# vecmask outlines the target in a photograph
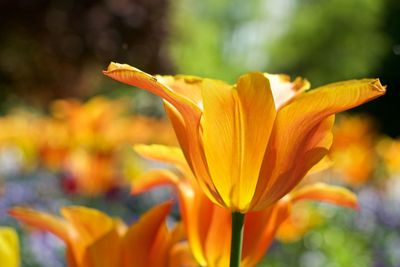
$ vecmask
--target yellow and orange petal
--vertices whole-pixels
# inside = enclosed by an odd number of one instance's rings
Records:
[[[176,236],[180,236],[178,231],[170,232],[167,228],[165,220],[173,203],[167,202],[155,207],[141,217],[139,221],[127,228],[120,220],[112,218],[97,210],[83,207],[76,206],[66,207],[61,210],[62,218],[45,213],[26,208],[14,208],[9,211],[10,215],[22,222],[28,225],[53,233],[64,241],[67,247],[66,256],[69,267],[111,267],[118,266],[125,267],[136,266],[140,267],[155,266],[162,266],[170,260],[170,252],[174,244],[179,241]]]
[[[185,225],[188,239],[193,255],[199,264],[203,266],[226,266],[229,261],[229,253],[223,253],[229,250],[231,237],[230,233],[231,219],[230,211],[213,204],[204,194],[193,180],[192,174],[182,161],[182,155],[176,149],[156,145],[146,146],[136,146],[136,151],[148,159],[157,160],[163,163],[172,164],[180,173],[175,173],[169,170],[155,169],[146,173],[132,183],[132,193],[137,194],[162,185],[172,185],[178,193],[182,218]],[[244,238],[242,260],[242,266],[253,266],[262,259],[266,251],[274,239],[279,228],[290,216],[293,210],[292,205],[300,201],[307,200],[321,201],[352,208],[357,208],[357,198],[353,193],[346,189],[321,183],[316,183],[303,186],[283,198],[268,208],[255,212],[250,212],[246,214],[244,225]],[[285,230],[285,234],[293,233],[296,229],[292,228]],[[175,153],[165,153],[168,151],[175,151]]]
[[[332,129],[335,113],[349,109],[384,94],[386,90],[377,79],[354,80],[330,84],[313,90],[306,91],[309,82],[298,80],[288,86],[287,78],[280,76],[270,76],[259,73],[250,73],[242,76],[235,85],[229,85],[221,81],[195,78],[194,86],[184,79],[177,83],[175,78],[157,78],[128,65],[111,63],[105,74],[114,79],[149,91],[164,99],[166,109],[174,128],[186,159],[203,191],[212,202],[235,211],[245,212],[261,210],[273,204],[293,189],[314,165],[326,156],[332,143]],[[275,97],[275,102],[273,93],[284,90],[283,96]],[[201,90],[201,102],[198,94]]]

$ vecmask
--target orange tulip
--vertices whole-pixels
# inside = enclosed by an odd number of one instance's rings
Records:
[[[335,113],[354,107],[384,94],[386,90],[377,79],[354,80],[330,84],[313,90],[306,90],[309,86],[308,82],[297,78],[293,83],[287,76],[265,74],[258,72],[249,73],[240,77],[234,86],[221,81],[187,76],[153,76],[126,64],[111,63],[104,74],[114,79],[146,90],[163,98],[168,115],[173,125],[185,157],[202,189],[210,200],[235,212],[243,213],[265,209],[290,192],[300,181],[307,172],[327,154],[332,141],[331,130]]]
[[[348,184],[355,186],[359,186],[366,182],[372,175],[377,163],[377,156],[374,149],[377,138],[371,119],[364,116],[356,116],[342,116],[334,128],[334,139],[330,155],[334,163],[334,169],[338,171],[341,175],[341,178]]]
[[[132,191],[135,195],[160,185],[172,185],[177,191],[180,202],[180,208],[189,243],[194,256],[200,265],[213,267],[222,266],[229,266],[229,257],[231,238],[231,215],[230,211],[214,204],[206,197],[197,184],[185,159],[180,149],[156,145],[149,146],[139,145],[134,148],[139,154],[146,158],[172,164],[182,175],[177,175],[169,170],[161,169],[152,170],[133,182]],[[263,210],[246,213],[244,225],[244,236],[241,266],[254,266],[261,260],[274,238],[276,231],[284,220],[289,216],[292,204],[302,200],[316,200],[328,202],[344,206],[355,208],[357,204],[357,200],[354,194],[343,188],[335,186],[330,186],[323,184],[311,184],[295,191],[281,199],[273,205]]]
[[[168,144],[175,144],[176,140],[173,131],[166,120],[157,120],[135,115],[131,116],[127,99],[115,99],[111,100],[103,97],[95,97],[83,103],[79,100],[67,99],[54,101],[52,105],[52,116],[42,118],[34,123],[35,129],[40,130],[37,138],[39,154],[43,163],[52,169],[61,170],[65,177],[62,181],[64,189],[68,192],[94,196],[106,193],[112,189],[127,183],[125,179],[128,173],[139,171],[142,167],[124,152],[129,150],[129,145],[136,143],[160,142]],[[2,138],[0,133],[0,144]]]
[[[170,260],[170,251],[177,242],[178,232],[169,232],[166,225],[165,221],[171,206],[171,202],[167,202],[152,209],[142,216],[140,220],[129,227],[119,220],[110,217],[100,211],[84,207],[73,206],[62,208],[61,213],[64,218],[61,218],[41,212],[26,208],[17,207],[10,210],[9,214],[18,220],[26,224],[52,233],[64,241],[67,247],[66,257],[69,267],[140,267],[157,266],[164,267]]]

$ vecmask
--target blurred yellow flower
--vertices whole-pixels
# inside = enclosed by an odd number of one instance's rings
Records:
[[[112,218],[97,210],[84,207],[74,206],[66,207],[61,209],[62,218],[45,213],[26,208],[17,207],[10,210],[9,214],[23,223],[52,233],[64,241],[67,248],[66,256],[69,267],[143,267],[154,266],[165,267],[167,262],[174,262],[169,255],[179,255],[175,253],[171,253],[172,249],[181,237],[178,231],[168,231],[165,221],[171,206],[171,201],[157,206],[146,213],[135,223],[128,227],[120,220]]]
[[[354,80],[330,84],[313,90],[306,90],[309,86],[307,81],[296,79],[293,83],[286,75],[273,75],[256,72],[246,74],[240,77],[234,86],[218,80],[205,79],[189,76],[153,76],[126,64],[111,63],[104,74],[116,80],[144,89],[161,97],[164,101],[167,112],[173,125],[183,152],[202,189],[212,201],[235,212],[245,212],[261,210],[271,205],[288,193],[297,185],[306,173],[328,153],[332,139],[331,129],[333,125],[334,114],[356,106],[384,94],[386,90],[377,79]]]
[[[395,175],[400,173],[400,140],[387,137],[382,137],[379,141],[377,145],[377,152],[382,159],[386,169],[388,171],[389,175]]]
[[[19,242],[18,236],[16,232],[13,228],[7,227],[0,227],[0,260],[1,266],[8,267],[19,267],[20,265]]]
[[[224,266],[229,266],[229,254],[231,238],[231,212],[214,204],[206,197],[197,184],[181,150],[177,148],[155,145],[149,146],[139,145],[134,148],[140,155],[146,158],[171,164],[179,171],[180,175],[164,169],[151,170],[138,179],[134,180],[132,187],[132,193],[137,194],[161,185],[172,185],[178,193],[180,204],[180,208],[188,239],[194,256],[200,265],[213,267]],[[301,188],[284,197],[273,205],[263,210],[247,213],[245,218],[243,248],[241,266],[254,266],[262,259],[273,240],[276,232],[280,226],[291,214],[292,204],[302,200],[319,200],[353,208],[357,207],[357,199],[355,195],[344,188],[316,183]]]
[[[38,138],[40,134],[39,128],[37,126],[39,120],[39,116],[22,110],[15,110],[4,117],[0,117],[0,153],[6,153],[8,152],[18,160],[22,169],[31,169],[37,165],[38,147]]]

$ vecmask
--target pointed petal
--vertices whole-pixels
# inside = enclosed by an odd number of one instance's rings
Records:
[[[250,212],[246,214],[244,228],[243,250],[242,255],[242,260],[241,262],[243,266],[255,266],[264,256],[271,244],[280,225],[290,214],[291,202],[286,198],[281,199],[275,204],[263,210],[255,212]]]
[[[61,209],[61,213],[64,218],[71,224],[76,231],[77,236],[73,236],[72,238],[81,240],[79,242],[91,242],[101,237],[110,231],[114,228],[114,222],[112,218],[100,211],[91,208],[87,208],[82,206],[69,206]]]
[[[251,73],[241,77],[238,81],[237,88],[226,87],[213,83],[203,87],[204,114],[202,123],[204,148],[211,177],[217,177],[213,181],[226,206],[239,211],[245,211],[252,199],[257,182],[260,168],[275,117],[275,109],[272,95],[268,81],[261,73]]]
[[[20,258],[19,241],[18,236],[15,230],[9,227],[0,227],[0,261],[2,264],[2,266],[13,267],[19,267],[20,265]]]
[[[135,145],[134,148],[135,152],[141,156],[147,159],[159,161],[164,163],[171,164],[177,166],[182,169],[188,168],[186,161],[181,149],[177,147],[166,146],[162,145],[145,145],[139,144],[141,145]]]
[[[185,226],[186,234],[194,257],[201,266],[207,265],[205,246],[207,240],[207,236],[211,222],[211,219],[206,220],[203,218],[211,218],[214,208],[216,205],[211,202],[196,184],[191,185],[186,183],[180,183],[175,187],[178,193],[182,220]]]
[[[69,227],[65,220],[62,219],[43,212],[40,212],[32,209],[20,207],[15,207],[8,211],[9,215],[13,217],[19,221],[32,227],[34,227],[44,231],[48,231],[55,235],[64,241],[69,243],[71,231],[69,231]]]
[[[321,122],[310,131],[308,138],[303,141],[305,142],[298,147],[302,148],[297,150],[297,154],[291,166],[288,166],[287,170],[269,181],[269,188],[264,193],[263,197],[272,203],[284,196],[288,192],[292,190],[296,186],[312,167],[318,163],[328,152],[333,139],[331,130],[334,122],[334,114]],[[261,204],[265,206],[265,203]]]
[[[313,200],[325,202],[345,207],[356,209],[358,208],[358,204],[357,197],[354,193],[344,187],[325,184],[326,183],[313,183],[315,184],[306,185],[295,191],[290,195],[292,202],[295,202],[303,200]]]
[[[119,245],[111,242],[116,242],[110,234],[110,232],[116,231],[113,219],[101,212],[97,210],[80,206],[69,206],[61,209],[61,214],[69,223],[73,231],[70,232],[70,242],[71,252],[74,256],[78,265],[94,267],[103,266],[94,264],[102,264],[93,258],[93,254],[99,253],[101,256],[102,251],[107,249],[105,248],[106,244],[115,247]],[[107,260],[104,260],[105,265],[109,263]],[[115,253],[115,250],[110,250],[110,252]],[[97,247],[100,251],[94,251]],[[99,242],[97,246],[95,242]]]
[[[142,71],[126,64],[122,64],[111,62],[107,70],[103,72],[105,75],[120,82],[135,86],[148,91],[160,97],[166,101],[170,103],[180,111],[180,112],[185,111],[190,113],[195,112],[195,110],[199,111],[195,103],[192,102],[191,99],[184,96],[176,92],[165,84],[158,81],[156,77]]]
[[[139,194],[150,190],[158,186],[167,185],[172,185],[176,186],[179,182],[179,178],[172,172],[167,170],[153,170],[148,172],[147,172],[140,177],[134,180],[132,183],[131,193],[134,194]]]
[[[330,130],[327,129],[330,122],[327,118],[333,114],[339,112],[346,110],[385,94],[385,89],[377,79],[366,79],[364,80],[354,80],[331,84],[303,93],[294,98],[291,102],[280,109],[276,119],[270,143],[268,147],[260,177],[269,177],[266,179],[260,179],[259,190],[265,192],[261,198],[262,203],[259,208],[267,206],[286,194],[298,183],[309,169],[325,156],[331,142]],[[302,163],[297,163],[300,158]]]
[[[112,229],[99,238],[94,241],[91,245],[87,246],[85,252],[83,264],[79,266],[98,267],[110,267],[121,266],[122,255],[121,254],[121,239],[116,230],[117,229]]]
[[[171,202],[166,202],[153,208],[142,216],[139,221],[130,226],[123,240],[123,247],[122,251],[123,255],[123,266],[127,267],[134,263],[138,267],[156,266],[151,264],[154,257],[158,257],[157,262],[168,262],[163,251],[158,252],[154,250],[155,241],[160,240],[160,232],[162,236],[166,229],[165,220],[167,217],[172,204]]]
[[[201,153],[199,153],[200,148],[199,127],[201,114],[201,110],[191,99],[186,96],[191,94],[187,93],[183,95],[164,84],[168,80],[160,76],[160,82],[153,76],[128,65],[124,64],[112,63],[109,66],[107,71],[104,71],[104,74],[118,81],[141,88],[161,97],[166,104],[166,108],[176,131],[180,144],[191,167],[195,173],[199,173],[203,177],[207,177],[208,175],[204,162],[202,162]],[[208,182],[207,184],[208,188],[210,185]],[[187,90],[191,90],[189,87]],[[198,90],[196,85],[196,90]]]
[[[229,251],[230,253],[231,233],[231,213],[225,208],[214,205],[213,206],[212,212],[209,217],[207,217],[210,222],[207,230],[206,237],[203,244],[203,248],[205,256],[207,262],[207,266],[229,266],[230,257]],[[204,217],[200,217],[200,219],[204,220]],[[198,221],[201,223],[201,220]]]

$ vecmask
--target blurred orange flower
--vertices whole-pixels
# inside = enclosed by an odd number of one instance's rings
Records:
[[[66,257],[69,267],[144,267],[153,266],[165,267],[167,262],[177,262],[169,257],[181,256],[172,250],[181,236],[179,231],[168,231],[165,221],[171,206],[171,201],[159,205],[143,215],[139,221],[128,227],[120,220],[112,218],[97,210],[84,207],[73,206],[62,208],[61,213],[64,219],[45,213],[26,208],[17,207],[10,210],[9,214],[21,222],[39,229],[49,231],[64,241],[67,247]]]
[[[186,159],[202,189],[210,200],[235,212],[245,212],[261,210],[273,204],[292,190],[300,181],[306,173],[328,153],[332,139],[331,129],[333,125],[334,114],[356,106],[384,94],[386,90],[377,79],[354,80],[330,84],[313,90],[306,90],[309,86],[308,82],[300,79],[291,82],[286,75],[273,75],[256,72],[246,74],[240,77],[234,86],[221,81],[187,76],[153,76],[126,64],[111,63],[104,74],[114,79],[149,91],[161,97],[164,101],[167,112],[173,125]]]
[[[375,145],[377,138],[372,120],[365,116],[349,116],[342,116],[334,128],[334,139],[330,155],[334,163],[333,168],[341,173],[341,177],[345,183],[355,186],[359,186],[368,180],[371,176],[376,167],[377,161],[377,156],[375,150]]]
[[[146,158],[172,164],[182,175],[177,175],[171,171],[163,169],[157,169],[147,172],[139,179],[135,179],[132,186],[132,193],[137,194],[161,185],[172,185],[177,191],[180,202],[180,208],[189,243],[194,256],[200,265],[213,267],[220,266],[229,266],[229,254],[231,238],[231,215],[230,211],[214,204],[206,197],[197,184],[181,150],[177,148],[155,145],[149,146],[139,145],[134,148],[140,155]],[[291,213],[291,205],[301,200],[316,200],[329,202],[340,205],[355,208],[357,204],[356,196],[344,188],[322,184],[312,184],[303,187],[286,196],[270,207],[260,211],[247,213],[245,218],[243,248],[241,266],[254,266],[261,260],[274,238],[278,228]]]
[[[314,207],[309,204],[311,203],[296,203],[296,205],[293,205],[292,211],[288,217],[282,222],[276,234],[276,239],[282,242],[289,243],[298,241],[301,238],[308,232],[315,227],[323,223],[324,219],[323,215]]]

